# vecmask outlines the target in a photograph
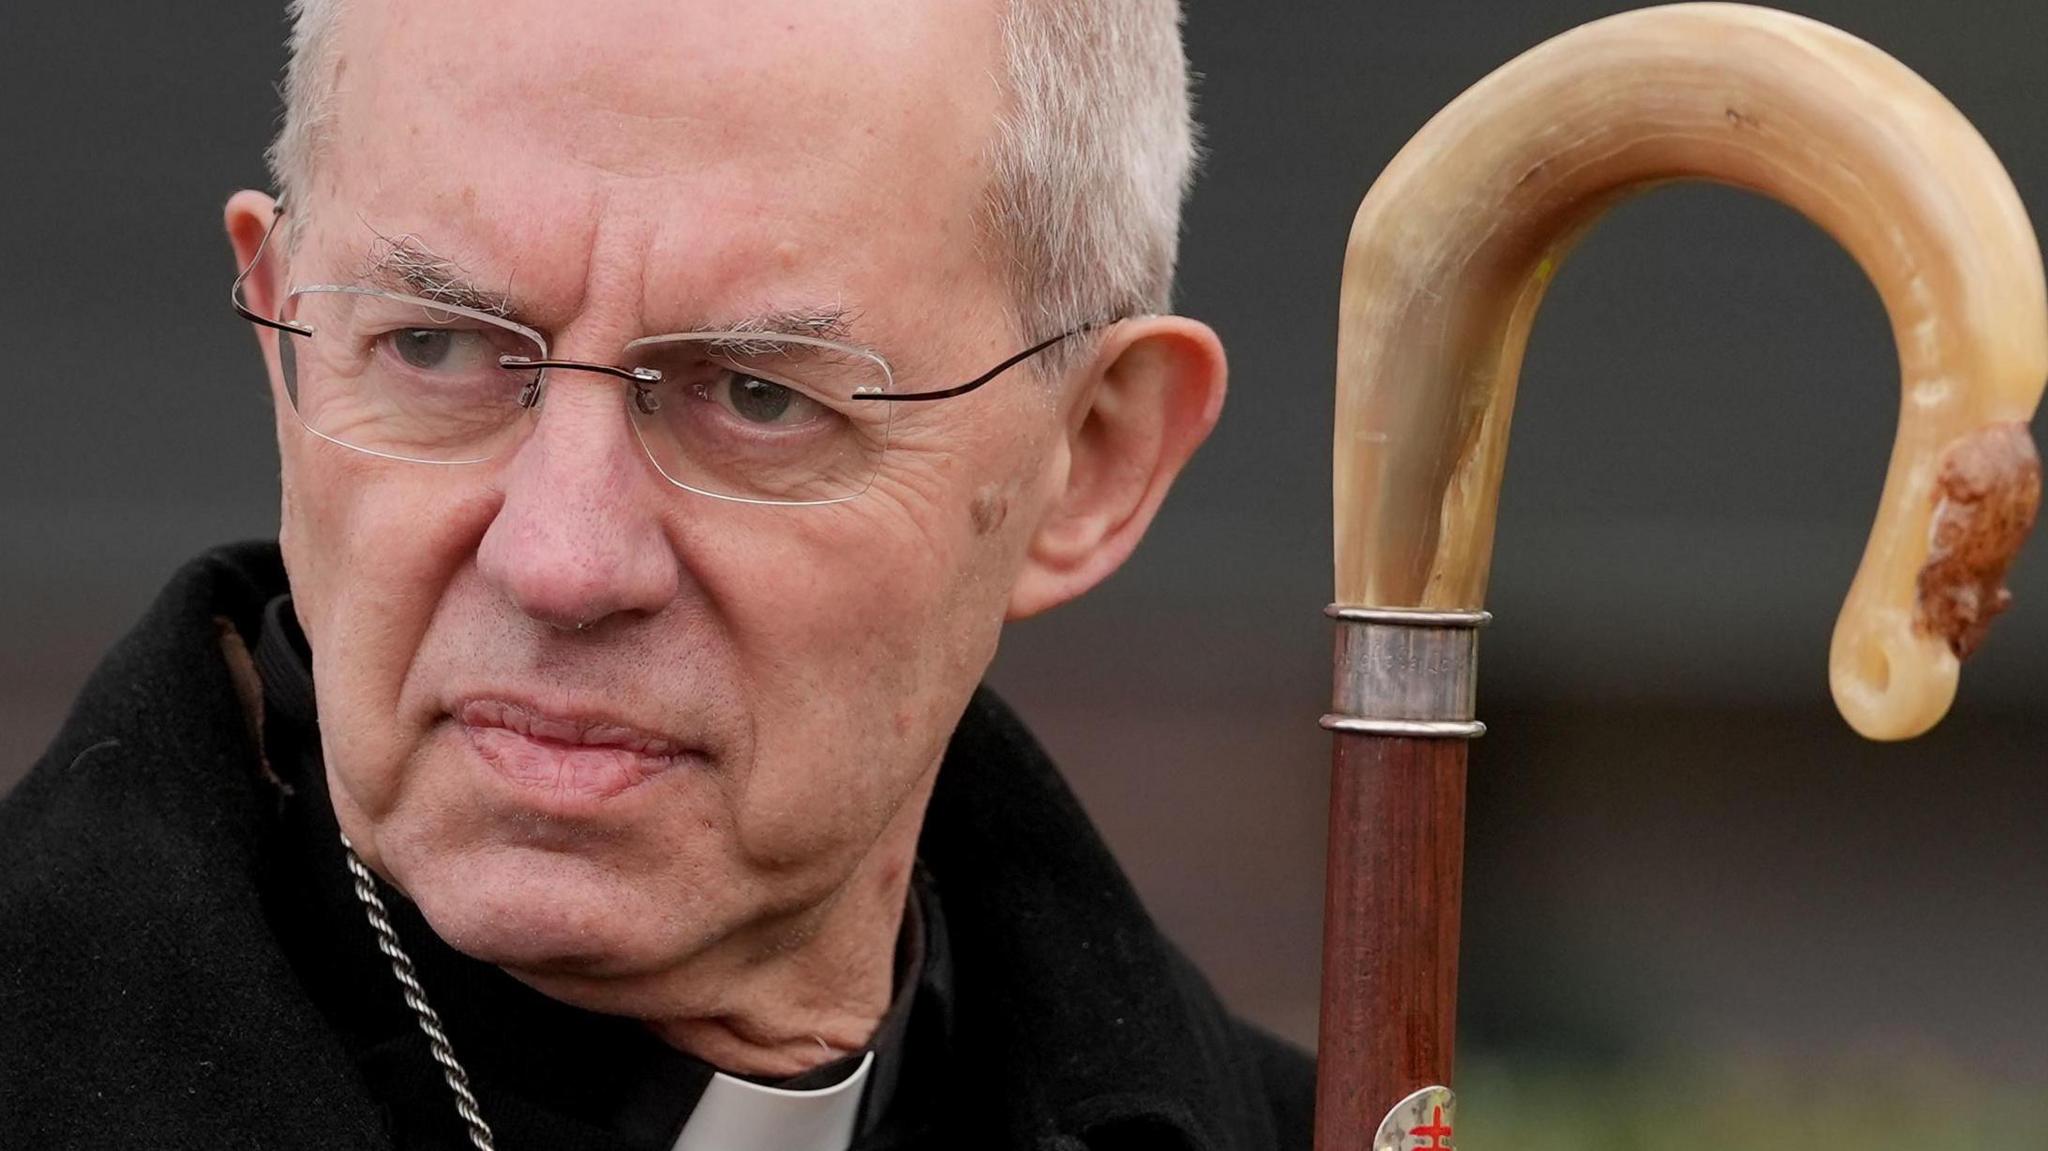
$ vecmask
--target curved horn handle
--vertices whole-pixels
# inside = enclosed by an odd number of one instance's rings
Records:
[[[1687,4],[1617,15],[1558,37],[1505,66],[1440,112],[1393,161],[1362,204],[1349,240],[1342,295],[1335,470],[1336,591],[1339,604],[1384,608],[1473,609],[1482,607],[1514,392],[1532,320],[1561,259],[1581,234],[1623,195],[1661,181],[1704,178],[1757,191],[1798,209],[1843,243],[1877,285],[1892,321],[1902,367],[1902,413],[1876,524],[1833,636],[1830,681],[1841,712],[1862,735],[1883,739],[1915,736],[1941,719],[1953,697],[1959,663],[2006,600],[2002,577],[2032,522],[2041,484],[2038,460],[2026,427],[2048,377],[2048,305],[2038,244],[2014,187],[1990,149],[1953,105],[1896,60],[1843,32],[1785,13],[1730,4]]]

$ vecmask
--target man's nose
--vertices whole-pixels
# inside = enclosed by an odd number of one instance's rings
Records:
[[[503,502],[478,547],[479,572],[525,615],[555,627],[577,629],[620,614],[656,614],[676,597],[682,577],[680,562],[663,527],[663,512],[678,493],[655,478],[626,416],[618,382],[596,374],[552,369],[534,430],[506,465]]]

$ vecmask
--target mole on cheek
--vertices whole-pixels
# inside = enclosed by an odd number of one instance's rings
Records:
[[[993,486],[980,491],[971,502],[969,510],[970,518],[977,536],[987,536],[1002,525],[1007,516],[1008,500]]]

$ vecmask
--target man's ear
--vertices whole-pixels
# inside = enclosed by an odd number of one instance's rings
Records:
[[[261,316],[276,317],[283,290],[282,272],[286,264],[282,247],[286,237],[274,234],[260,266],[250,267],[276,215],[276,204],[272,197],[254,190],[241,190],[232,195],[224,207],[224,225],[233,250],[237,271],[250,270],[243,282],[243,299],[250,309]],[[275,386],[281,382],[274,331],[252,324]]]
[[[1021,620],[1079,596],[1114,572],[1138,545],[1180,469],[1210,433],[1220,413],[1226,392],[1227,362],[1220,340],[1209,326],[1180,316],[1137,317],[1117,323],[1104,335],[1082,381],[1068,383],[1074,397],[1066,420],[1063,469],[1054,469],[1058,485],[1030,540],[1023,569],[1012,588],[1007,617]]]

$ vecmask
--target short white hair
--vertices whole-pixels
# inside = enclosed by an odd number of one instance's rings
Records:
[[[335,40],[342,0],[288,0],[287,13],[290,27],[287,61],[281,88],[283,111],[279,130],[264,154],[275,186],[284,204],[302,204],[308,199],[316,159],[328,135],[337,95],[338,49]]]
[[[1003,260],[1019,326],[1030,338],[1043,338],[1106,319],[1170,310],[1182,208],[1198,156],[1189,75],[1182,43],[1180,0],[1009,0],[1004,28],[1006,105],[990,147],[991,174],[985,227],[994,243],[993,257]],[[1063,346],[1044,365],[1055,371],[1073,349]]]
[[[1109,318],[1169,310],[1178,248],[1181,210],[1198,156],[1179,0],[1008,0],[1003,27],[1005,108],[987,150],[991,178],[982,227],[1002,268],[1021,332],[1042,339]],[[266,155],[276,184],[287,202],[304,199],[332,119],[337,71],[336,26],[345,0],[289,0],[290,33],[282,125]],[[1054,371],[1066,359],[1057,348],[1042,366]]]

